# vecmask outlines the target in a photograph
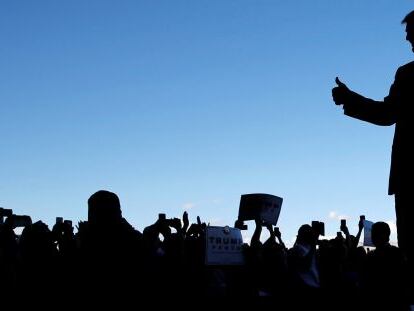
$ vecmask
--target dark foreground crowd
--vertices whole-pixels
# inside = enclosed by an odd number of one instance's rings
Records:
[[[41,221],[25,226],[20,236],[16,236],[14,215],[9,215],[0,226],[0,291],[2,300],[30,297],[41,300],[53,297],[68,301],[80,298],[97,299],[129,299],[159,301],[167,300],[182,301],[190,297],[208,301],[213,298],[245,299],[250,298],[275,301],[274,310],[283,305],[323,306],[331,310],[374,309],[379,310],[387,304],[392,304],[392,310],[409,310],[410,299],[410,288],[408,266],[404,256],[398,248],[389,244],[390,228],[385,222],[376,222],[372,228],[372,239],[376,249],[368,252],[358,243],[364,226],[361,220],[356,236],[351,235],[345,225],[341,225],[342,234],[331,240],[321,240],[313,227],[305,224],[299,228],[296,241],[291,249],[286,248],[277,229],[258,221],[250,243],[243,245],[245,264],[234,266],[209,266],[205,264],[205,232],[207,225],[199,220],[190,225],[186,211],[181,218],[165,219],[161,218],[141,232],[133,228],[122,216],[119,199],[116,194],[106,191],[98,191],[88,199],[88,220],[79,222],[76,235],[70,222],[57,222],[51,230]],[[260,240],[261,230],[267,230],[270,236],[263,244]]]

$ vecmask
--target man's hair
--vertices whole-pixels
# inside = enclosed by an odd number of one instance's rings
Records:
[[[409,24],[407,23],[412,24],[414,21],[414,11],[411,11],[411,12],[407,14],[404,18],[401,23],[404,24]]]
[[[300,243],[304,243],[302,242],[309,243],[312,241],[313,237],[315,234],[314,229],[310,226],[311,225],[305,224],[301,226],[298,231],[297,240]]]
[[[122,217],[120,202],[118,196],[114,193],[105,190],[101,190],[91,195],[88,201],[88,221],[92,223],[100,223],[102,224],[117,221]]]
[[[389,242],[389,240],[391,232],[390,228],[388,224],[384,222],[377,222],[372,225],[371,233],[374,244],[377,242],[384,243]]]

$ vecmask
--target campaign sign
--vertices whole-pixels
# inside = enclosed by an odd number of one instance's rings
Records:
[[[369,247],[374,247],[374,245],[372,241],[371,236],[372,227],[374,223],[370,221],[366,220],[364,220],[364,241],[363,245]]]
[[[274,195],[257,193],[258,194],[246,194],[241,196],[239,211],[239,220],[253,220],[258,217],[266,223],[269,224],[276,225],[279,217],[283,200],[282,198]]]
[[[206,229],[206,256],[205,261],[206,265],[244,265],[244,257],[242,251],[243,240],[242,239],[241,231],[235,228],[214,226],[208,226]]]

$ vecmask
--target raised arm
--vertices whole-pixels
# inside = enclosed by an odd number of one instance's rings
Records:
[[[260,243],[260,238],[262,230],[262,222],[260,219],[256,219],[255,222],[256,227],[251,239],[251,247],[255,247],[260,246],[261,242]]]
[[[358,245],[362,232],[362,231],[364,228],[364,220],[362,219],[360,219],[358,225],[358,232],[355,238],[355,244],[353,245],[355,248],[359,246]]]
[[[397,114],[397,103],[399,100],[398,95],[399,93],[396,81],[391,87],[389,95],[382,101],[376,101],[365,97],[351,90],[337,78],[335,80],[337,86],[332,89],[332,96],[336,105],[343,105],[345,115],[374,124],[384,126],[388,126],[393,124],[396,122]],[[397,82],[397,75],[396,80]]]

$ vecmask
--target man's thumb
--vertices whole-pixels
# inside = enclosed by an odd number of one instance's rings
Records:
[[[336,77],[335,81],[339,87],[346,87],[346,85],[340,81],[338,77]]]

